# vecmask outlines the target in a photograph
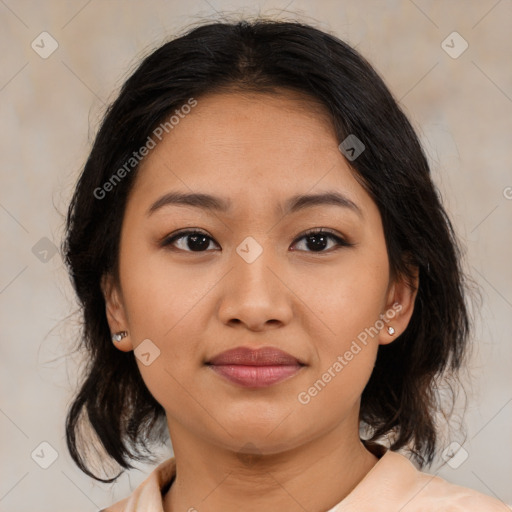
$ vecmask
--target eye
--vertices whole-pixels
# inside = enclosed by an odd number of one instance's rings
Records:
[[[209,245],[209,241],[213,241],[213,239],[205,233],[197,230],[190,230],[186,231],[183,231],[165,238],[161,243],[162,247],[170,246],[183,239],[187,239],[186,243],[181,243],[181,247],[176,247],[180,250],[183,250],[187,252],[205,252]]]
[[[203,232],[198,230],[187,230],[176,233],[165,238],[160,244],[163,247],[173,246],[173,247],[186,252],[206,252],[213,240],[210,236]],[[324,250],[328,244],[329,240],[334,241],[334,247],[351,247],[356,245],[347,241],[343,238],[327,228],[314,228],[303,234],[294,241],[293,246],[302,240],[306,240],[305,246],[309,249],[305,252],[317,252],[319,253],[332,252]],[[329,249],[333,249],[332,245]]]
[[[305,244],[307,248],[313,250],[305,252],[332,252],[323,250],[328,244],[328,240],[334,240],[334,247],[352,247],[354,244],[348,242],[343,238],[330,230],[325,228],[315,228],[310,230],[309,230],[298,238],[294,243],[303,239],[307,240]]]

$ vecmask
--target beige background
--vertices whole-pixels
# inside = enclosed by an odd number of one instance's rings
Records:
[[[60,245],[65,210],[79,169],[84,161],[103,110],[141,56],[193,22],[218,16],[215,11],[234,11],[245,15],[263,14],[310,21],[357,46],[382,75],[419,132],[433,166],[434,175],[456,227],[467,248],[467,268],[483,289],[483,304],[475,333],[476,348],[470,371],[474,383],[468,393],[466,442],[458,430],[447,440],[462,443],[469,456],[456,470],[439,458],[430,472],[512,503],[512,342],[512,295],[511,236],[512,202],[511,141],[512,97],[511,48],[512,4],[510,0],[460,1],[392,0],[382,1],[224,0],[166,1],[26,1],[0,0],[1,64],[0,68],[1,156],[0,216],[2,249],[0,270],[1,352],[0,430],[1,434],[0,512],[68,510],[94,512],[127,495],[152,468],[145,466],[121,477],[116,485],[99,485],[81,473],[73,464],[64,444],[64,414],[75,383],[77,361],[65,355],[76,332],[77,317],[65,318],[77,308],[60,256],[41,252],[52,248],[43,236]],[[470,44],[458,58],[451,58],[440,44],[455,30]],[[44,60],[30,46],[44,30],[58,42],[57,50]],[[45,470],[30,457],[34,450],[47,462],[51,450],[39,443],[49,442],[59,457]]]

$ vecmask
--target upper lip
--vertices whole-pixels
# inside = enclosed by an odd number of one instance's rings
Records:
[[[273,347],[263,347],[256,349],[248,347],[238,347],[233,349],[223,352],[208,360],[206,364],[215,365],[236,365],[259,366],[294,365],[305,365],[301,361],[288,353]]]

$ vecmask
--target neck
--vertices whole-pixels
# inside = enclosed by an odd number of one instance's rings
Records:
[[[374,466],[379,459],[364,447],[357,434],[357,429],[351,429],[356,435],[349,437],[343,424],[319,438],[292,449],[269,455],[258,455],[242,454],[209,443],[193,435],[180,425],[169,422],[169,429],[175,450],[176,468],[176,477],[164,500],[164,511],[237,512],[241,510],[252,512],[263,510],[270,512],[286,510],[290,512],[309,510],[329,510],[348,495]]]

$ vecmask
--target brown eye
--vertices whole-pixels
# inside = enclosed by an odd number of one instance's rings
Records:
[[[176,242],[184,239],[184,243],[180,243],[181,247],[177,247],[178,250],[182,250],[186,252],[205,252],[213,239],[209,236],[202,232],[189,230],[175,234],[163,240],[161,247],[174,246]]]
[[[317,229],[313,230],[310,230],[296,240],[306,239],[305,247],[309,250],[305,252],[331,252],[323,250],[328,246],[330,240],[334,240],[334,247],[338,248],[342,246],[352,246],[355,244],[351,244],[341,237],[328,230],[322,229]],[[330,249],[332,249],[331,245]]]

